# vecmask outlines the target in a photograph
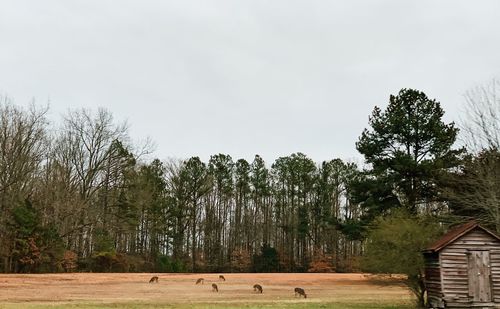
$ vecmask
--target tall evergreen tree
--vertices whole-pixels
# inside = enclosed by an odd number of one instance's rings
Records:
[[[424,210],[430,211],[438,196],[437,179],[443,171],[458,165],[459,161],[458,157],[462,150],[457,150],[452,148],[457,136],[458,130],[453,123],[446,123],[442,120],[444,113],[439,102],[430,99],[421,91],[410,89],[403,89],[395,96],[391,94],[388,107],[383,111],[377,106],[369,119],[370,129],[365,129],[356,144],[358,151],[365,157],[365,161],[369,166],[360,181],[354,183],[354,192],[353,196],[357,202],[361,202],[371,218],[392,208],[402,206],[412,213],[416,213]]]
[[[301,153],[296,153],[286,157],[279,157],[272,166],[272,170],[275,180],[275,186],[274,193],[276,198],[275,203],[276,219],[279,223],[280,230],[278,232],[281,236],[279,242],[279,249],[283,255],[287,260],[282,262],[287,265],[289,270],[294,270],[298,267],[302,268],[306,266],[308,255],[309,228],[310,218],[309,214],[312,202],[311,195],[315,179],[316,167],[313,161]]]
[[[193,272],[197,271],[197,263],[199,254],[198,249],[200,234],[200,219],[202,203],[202,200],[210,190],[211,186],[209,178],[206,164],[201,161],[199,157],[193,157],[184,162],[181,172],[181,180],[184,184],[187,198],[187,205],[189,213],[190,227],[191,264],[192,270]]]
[[[262,231],[262,237],[261,237],[263,244],[270,244],[273,224],[273,210],[270,204],[271,186],[270,181],[271,181],[269,171],[265,164],[264,160],[258,155],[256,155],[250,167],[250,178],[252,201],[252,207],[253,211],[249,211],[244,214],[244,226],[246,238],[246,246],[247,250],[257,250],[259,244],[256,244],[257,235]],[[257,228],[257,217],[251,214],[258,212],[262,213],[261,230]]]
[[[205,237],[209,237],[212,247],[205,252],[209,255],[210,265],[217,267],[213,270],[220,270],[226,262],[230,261],[226,258],[230,255],[225,253],[224,247],[228,249],[229,253],[232,251],[228,244],[227,226],[232,204],[232,200],[234,189],[233,173],[234,165],[231,156],[222,154],[212,155],[209,161],[208,168],[208,172],[212,181],[212,193],[211,204],[209,210],[212,216],[211,220],[205,226]]]
[[[232,241],[232,246],[240,250],[243,248],[244,238],[243,230],[244,232],[243,219],[249,217],[250,197],[250,165],[245,159],[239,159],[235,165],[235,210],[232,219],[231,229],[233,230]],[[248,251],[248,247],[244,249]]]

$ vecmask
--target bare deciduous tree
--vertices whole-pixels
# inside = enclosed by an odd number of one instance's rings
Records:
[[[455,215],[468,218],[473,217],[500,232],[500,111],[500,80],[493,79],[489,82],[471,89],[465,93],[465,119],[462,119],[462,139],[470,154],[466,156],[460,169],[451,172],[445,179],[446,183],[443,190],[443,196],[449,201],[449,205]]]
[[[80,234],[76,245],[78,254],[91,252],[91,241],[93,225],[98,219],[103,210],[98,208],[96,201],[98,191],[104,187],[109,179],[110,163],[117,157],[115,143],[128,140],[126,123],[116,125],[113,121],[112,114],[104,109],[99,109],[95,115],[86,109],[69,111],[64,120],[61,135],[58,141],[58,151],[54,154],[60,159],[59,161],[68,164],[66,168],[71,174],[69,179],[78,186],[79,206],[72,213],[76,222],[71,223],[71,229],[68,233],[74,231]]]
[[[3,258],[3,265],[6,270],[11,269],[11,256],[12,236],[6,224],[14,207],[25,200],[33,193],[37,175],[43,163],[46,143],[46,127],[48,123],[46,117],[47,108],[38,109],[32,104],[27,110],[14,106],[8,97],[0,97],[0,254]]]
[[[468,157],[465,161],[463,167],[459,171],[449,174],[446,179],[447,185],[443,191],[444,197],[450,202],[450,206],[454,214],[467,219],[474,218],[480,221],[484,224],[493,228],[500,234],[500,152],[494,149],[490,150],[484,150],[476,155]]]
[[[489,83],[473,88],[466,92],[465,97],[466,118],[462,122],[462,129],[464,142],[469,149],[475,151],[479,151],[486,148],[491,149],[500,149],[500,80],[493,79]]]

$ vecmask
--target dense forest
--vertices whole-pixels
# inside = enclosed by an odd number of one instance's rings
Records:
[[[445,123],[440,103],[417,90],[403,89],[396,95],[391,95],[386,108],[374,107],[365,131],[361,132],[356,147],[366,160],[362,166],[333,157],[331,161],[315,162],[300,152],[268,162],[257,154],[251,162],[224,154],[213,154],[206,163],[198,157],[166,161],[145,159],[146,148],[131,144],[126,125],[115,123],[111,113],[103,109],[69,111],[58,124],[49,123],[46,108],[33,105],[27,109],[17,106],[4,97],[0,105],[0,267],[5,272],[51,272],[74,271],[131,272],[153,271],[158,272],[358,272],[373,229],[381,219],[404,209],[406,215],[434,219],[443,227],[474,218],[500,232],[500,102],[491,96],[500,87],[494,82],[468,92],[466,125],[460,131],[456,123]],[[459,147],[458,136],[465,140],[466,147]]]

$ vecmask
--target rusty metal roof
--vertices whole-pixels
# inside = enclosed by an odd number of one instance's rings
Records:
[[[472,230],[478,228],[484,231],[500,241],[500,237],[491,231],[485,228],[480,225],[475,221],[471,221],[454,228],[449,231],[439,239],[433,243],[423,251],[425,252],[435,252],[439,251],[446,246]]]

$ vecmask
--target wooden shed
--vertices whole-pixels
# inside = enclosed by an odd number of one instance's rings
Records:
[[[496,234],[473,221],[451,230],[424,251],[425,267],[425,282],[427,290],[427,296],[429,307],[434,308],[500,308],[500,238]]]

